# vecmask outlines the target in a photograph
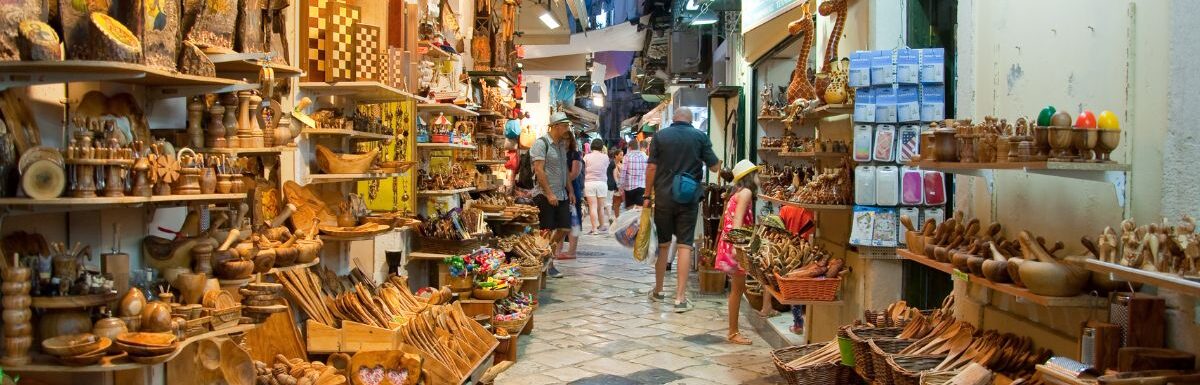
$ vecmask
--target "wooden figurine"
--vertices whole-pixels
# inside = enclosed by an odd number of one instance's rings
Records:
[[[140,63],[142,59],[142,49],[140,40],[128,28],[112,17],[106,14],[98,12],[94,12],[89,15],[87,38],[81,50],[79,59],[92,60],[114,61],[132,63]]]
[[[825,51],[824,63],[821,72],[827,73],[831,73],[831,64],[837,60],[838,54],[838,46],[842,36],[847,17],[848,0],[826,0],[819,5],[818,10],[820,15],[825,16],[836,14],[834,27],[831,30]]]
[[[58,36],[54,29],[46,23],[36,20],[25,20],[20,23],[20,32],[18,43],[21,53],[20,60],[45,61],[53,61],[62,60],[62,55],[61,44]]]
[[[250,52],[264,52],[264,26],[263,21],[264,5],[270,0],[240,0],[238,5],[237,26],[236,28],[237,34],[235,49],[239,52],[245,53]]]
[[[8,266],[0,272],[0,276],[4,284],[0,291],[3,295],[4,353],[0,360],[0,364],[7,366],[16,366],[26,364],[30,362],[28,351],[32,343],[32,326],[30,322],[32,315],[30,308],[31,300],[30,295],[32,270],[27,267],[21,266],[19,261],[14,258],[16,266]]]
[[[179,61],[179,71],[185,74],[198,76],[215,77],[215,65],[201,49],[196,45],[190,42],[184,42]]]
[[[789,24],[789,33],[793,35],[803,33],[800,51],[795,68],[792,74],[792,78],[788,86],[787,93],[788,102],[792,103],[799,99],[811,100],[816,99],[816,94],[815,87],[808,81],[808,57],[814,41],[814,23],[811,15],[807,10],[800,19]]]
[[[200,47],[216,51],[231,51],[233,47],[234,34],[237,23],[238,9],[238,0],[200,0],[202,8],[197,15],[195,22],[187,32],[186,41],[193,43]]]

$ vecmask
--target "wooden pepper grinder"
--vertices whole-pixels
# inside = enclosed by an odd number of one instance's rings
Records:
[[[226,109],[218,103],[214,103],[208,112],[210,117],[207,131],[205,146],[209,148],[223,148],[227,147],[226,134],[226,128],[223,123],[222,119]]]
[[[250,127],[250,135],[249,144],[242,147],[257,148],[261,148],[265,147],[265,134],[260,125],[261,118],[260,111],[263,98],[256,92],[251,91],[249,102],[249,118],[248,122]]]
[[[237,115],[239,104],[239,99],[236,93],[231,92],[224,95],[221,103],[225,110],[224,114],[223,125],[225,129],[226,146],[229,148],[239,148],[237,132],[239,127],[239,123]]]
[[[250,124],[250,99],[253,92],[246,90],[237,93],[238,103],[237,142],[237,148],[248,148],[252,147],[253,140],[253,136]]]
[[[3,295],[4,353],[0,360],[0,364],[7,366],[27,365],[30,361],[28,351],[32,344],[32,326],[30,322],[32,314],[30,310],[31,299],[29,293],[32,284],[30,280],[32,272],[30,268],[22,266],[14,253],[13,259],[14,265],[9,267],[7,262],[0,274],[4,285],[0,291]]]
[[[76,173],[76,187],[71,196],[82,198],[91,198],[96,197],[95,191],[97,187],[95,181],[95,166],[88,162],[94,158],[95,150],[92,145],[92,131],[82,131],[78,147],[74,148],[74,155],[68,158],[67,163],[75,163]]]
[[[188,114],[187,129],[187,133],[191,141],[191,146],[199,148],[204,146],[204,132],[202,128],[204,113],[204,104],[199,96],[193,96],[190,100],[187,106]]]

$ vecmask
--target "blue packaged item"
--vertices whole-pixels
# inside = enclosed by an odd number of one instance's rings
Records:
[[[871,79],[870,75],[871,67],[871,51],[856,51],[851,55],[847,81],[848,86],[857,88],[860,87],[866,87],[871,85]]]
[[[855,90],[855,101],[853,119],[856,122],[862,122],[871,123],[875,121],[875,100],[873,90],[874,87],[862,87]]]
[[[896,73],[897,83],[904,84],[919,84],[919,79],[918,73],[919,71],[919,51],[912,49],[902,49],[897,52],[896,63]]]
[[[915,122],[921,120],[919,99],[918,94],[918,86],[914,85],[899,85],[897,93],[897,120],[900,122]]]
[[[897,111],[897,91],[895,87],[891,85],[883,86],[871,87],[875,98],[875,114],[874,118],[876,123],[894,123],[898,122]]]
[[[945,92],[943,84],[928,84],[920,86],[920,120],[927,122],[942,121],[945,117]]]
[[[890,85],[896,82],[896,70],[895,65],[892,59],[892,54],[890,50],[883,51],[873,51],[871,62],[871,86]]]
[[[931,49],[924,49],[920,50],[920,62],[919,81],[922,83],[945,83],[945,64],[944,49],[940,48],[933,48]]]

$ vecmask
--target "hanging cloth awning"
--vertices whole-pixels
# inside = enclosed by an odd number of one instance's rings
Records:
[[[761,20],[756,20],[754,24],[747,24],[746,18],[747,10],[743,8],[743,53],[747,62],[752,63],[757,61],[790,36],[788,32],[788,25],[804,16],[804,6],[800,5],[805,2],[797,0],[785,1],[781,0],[763,1],[758,7],[775,5],[780,8],[766,8],[775,10],[766,13]],[[745,7],[748,2],[743,2],[743,7]],[[814,8],[809,12],[815,12]]]
[[[550,45],[531,45],[525,47],[525,59],[552,57],[608,51],[641,51],[644,47],[644,40],[646,31],[639,31],[636,25],[629,23],[624,23],[603,29],[570,35],[570,44]]]

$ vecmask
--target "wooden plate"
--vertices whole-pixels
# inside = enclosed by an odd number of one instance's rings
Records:
[[[116,341],[115,345],[117,349],[128,353],[132,356],[151,357],[161,355],[174,353],[178,347],[178,343],[167,346],[154,347],[131,345]]]
[[[66,184],[66,180],[65,171],[62,166],[57,165],[49,160],[38,160],[31,163],[26,171],[21,176],[21,185],[23,189],[30,198],[38,200],[44,200],[56,198],[62,195]]]
[[[117,336],[117,342],[124,345],[156,348],[166,347],[175,345],[176,341],[176,336],[168,333],[126,332],[128,333],[122,333]]]
[[[42,348],[46,353],[60,357],[64,357],[84,355],[94,353],[98,350],[102,351],[112,345],[112,341],[107,338],[99,337],[90,333],[64,335],[42,340]]]
[[[165,362],[169,360],[173,356],[174,352],[172,351],[171,353],[161,354],[162,355],[146,356],[130,355],[129,359],[137,363],[150,365],[151,364],[157,364]]]
[[[385,224],[370,223],[353,227],[323,226],[319,227],[321,234],[337,237],[361,237],[373,235],[385,232],[391,229],[391,226]]]
[[[296,209],[290,219],[295,229],[307,229],[311,227],[314,221],[330,225],[336,224],[336,216],[316,194],[307,187],[303,187],[291,181],[284,182],[284,194],[288,203],[295,205]]]

